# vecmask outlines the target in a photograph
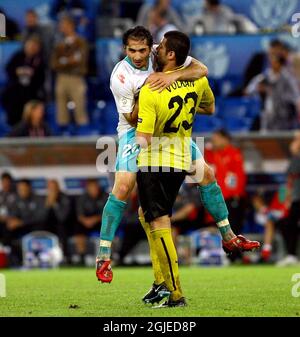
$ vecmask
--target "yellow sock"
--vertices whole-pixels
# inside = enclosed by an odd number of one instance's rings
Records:
[[[172,238],[171,229],[167,228],[168,229],[160,229],[151,231],[151,235],[155,246],[155,250],[159,260],[160,266],[161,271],[165,281],[167,287],[171,292],[171,300],[177,300],[183,297],[179,279],[178,261],[176,249]]]
[[[157,286],[158,285],[164,282],[164,279],[161,271],[160,266],[159,260],[155,250],[155,247],[153,239],[150,232],[150,224],[146,222],[144,218],[139,216],[139,220],[142,225],[147,236],[148,241],[150,250],[150,255],[152,263],[152,267],[154,275],[154,282]]]

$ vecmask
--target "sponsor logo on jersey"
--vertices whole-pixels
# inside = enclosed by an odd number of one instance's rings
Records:
[[[117,76],[121,83],[124,84],[125,82],[125,76],[122,74],[118,74]]]

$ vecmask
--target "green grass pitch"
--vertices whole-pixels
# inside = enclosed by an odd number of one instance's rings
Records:
[[[154,309],[141,303],[141,298],[149,288],[152,282],[152,273],[150,267],[130,268],[114,268],[114,281],[110,284],[102,284],[97,282],[94,269],[76,268],[49,270],[35,270],[27,271],[5,270],[0,271],[6,278],[7,289],[5,297],[0,298],[0,316],[26,316],[30,317],[41,316],[62,316],[67,317],[76,316],[111,317],[142,316],[146,317],[179,316],[195,316],[199,317],[208,316],[300,316],[300,297],[292,297],[292,290],[294,284],[291,279],[293,274],[300,272],[300,267],[280,268],[269,266],[240,266],[220,268],[181,267],[180,271],[182,286],[189,305],[184,308],[174,308]]]

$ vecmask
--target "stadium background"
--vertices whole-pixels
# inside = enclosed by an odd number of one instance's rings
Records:
[[[269,131],[253,130],[253,121],[262,114],[262,104],[259,97],[237,96],[231,94],[243,85],[244,75],[247,66],[254,55],[258,53],[267,53],[271,40],[278,39],[288,45],[292,53],[300,52],[300,40],[291,35],[292,15],[300,10],[300,0],[270,1],[246,0],[242,1],[228,0],[220,1],[224,5],[229,6],[235,13],[243,15],[256,26],[255,32],[247,33],[240,31],[234,23],[229,33],[206,34],[201,23],[192,27],[188,24],[192,17],[201,16],[204,1],[196,0],[179,1],[172,0],[171,4],[179,15],[192,41],[191,55],[205,63],[209,70],[209,80],[216,96],[216,113],[214,117],[197,116],[193,130],[195,136],[204,136],[208,144],[212,132],[222,127],[232,134],[234,144],[241,149],[245,160],[244,164],[247,175],[247,198],[251,201],[251,196],[257,192],[265,196],[267,201],[286,181],[286,171],[290,156],[289,147],[294,135],[294,130],[273,130]],[[56,177],[62,190],[74,201],[84,192],[85,183],[88,178],[96,178],[104,191],[109,191],[114,176],[98,172],[95,164],[99,152],[96,148],[96,142],[100,135],[116,135],[117,115],[112,96],[109,89],[109,76],[114,66],[122,56],[121,36],[124,31],[134,25],[139,10],[144,3],[153,4],[153,1],[129,0],[102,1],[98,0],[86,0],[81,2],[81,10],[79,15],[88,18],[88,25],[78,33],[88,40],[89,48],[89,67],[86,79],[88,87],[87,94],[87,109],[89,117],[89,125],[78,126],[73,122],[66,128],[60,128],[56,121],[56,110],[54,90],[55,77],[53,72],[47,67],[45,106],[46,120],[52,131],[52,138],[13,138],[9,136],[13,126],[8,125],[4,106],[0,104],[0,147],[1,173],[8,172],[16,179],[27,178],[31,181],[34,192],[43,198],[47,193],[47,180]],[[3,92],[8,80],[5,67],[15,52],[22,48],[22,33],[25,23],[25,14],[28,9],[34,9],[38,15],[40,24],[56,35],[58,15],[53,10],[59,0],[33,0],[29,1],[9,0],[0,0],[0,6],[6,17],[15,21],[20,28],[14,39],[0,38],[0,90]],[[255,221],[253,206],[250,201],[242,232],[261,240],[264,228]],[[127,261],[142,263],[150,261],[145,256],[145,244],[134,253],[141,256]],[[281,235],[277,239],[281,257],[285,254]],[[124,238],[125,221],[118,234],[119,241]],[[187,244],[185,237],[181,237],[179,243],[183,248]],[[251,263],[251,257],[243,261]],[[69,14],[75,13],[69,8]],[[258,261],[257,255],[253,260]]]

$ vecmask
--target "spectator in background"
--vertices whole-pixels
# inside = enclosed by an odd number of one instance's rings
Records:
[[[290,60],[290,70],[291,74],[295,80],[295,84],[300,92],[300,53],[295,53],[291,55]],[[300,116],[299,117],[300,119]]]
[[[44,230],[48,231],[57,235],[59,240],[63,247],[64,254],[67,258],[68,255],[67,244],[67,237],[69,228],[69,224],[71,211],[71,204],[70,200],[67,195],[61,192],[58,181],[54,179],[50,179],[47,183],[47,192],[45,200],[45,204],[44,225]]]
[[[56,45],[53,53],[51,62],[53,70],[56,72],[56,80],[55,87],[57,111],[57,121],[60,126],[67,126],[70,122],[70,116],[67,105],[69,101],[73,101],[75,105],[75,120],[78,125],[86,125],[88,122],[88,117],[86,109],[86,85],[84,76],[86,75],[87,71],[88,49],[86,41],[77,35],[75,31],[74,21],[71,17],[65,16],[60,19],[59,28],[64,35],[64,39]]]
[[[300,107],[300,92],[295,80],[285,66],[286,64],[286,59],[282,56],[271,54],[269,56],[270,67],[264,72],[254,77],[246,88],[245,93],[248,95],[259,94],[263,103],[263,110],[260,119],[260,130],[264,131],[275,130],[288,130],[297,128],[298,124],[298,118]]]
[[[149,14],[149,30],[153,36],[153,40],[155,44],[159,44],[163,38],[165,33],[169,31],[175,30],[179,29],[173,24],[168,21],[168,13],[166,9],[160,9],[160,7],[159,6],[155,6],[151,11]]]
[[[42,200],[33,193],[30,182],[26,179],[23,179],[17,182],[17,199],[10,205],[4,238],[5,244],[6,244],[12,247],[12,257],[20,261],[21,257],[19,240],[25,235],[34,230],[39,230],[43,228],[44,208]]]
[[[259,52],[254,54],[247,65],[243,75],[243,83],[241,87],[233,91],[229,96],[243,96],[248,85],[253,78],[261,73],[265,72],[269,65],[269,60],[271,55],[277,55],[281,56],[284,47],[282,41],[278,40],[279,39],[275,39],[270,42],[267,52],[265,51]]]
[[[24,108],[22,121],[15,126],[12,130],[9,135],[11,137],[42,137],[51,136],[51,131],[44,119],[44,106],[43,102],[36,100],[31,100],[25,104]]]
[[[297,248],[299,231],[300,217],[300,132],[298,131],[290,145],[290,152],[292,156],[289,165],[287,172],[288,179],[287,181],[288,197],[287,197],[290,204],[290,208],[289,215],[286,222],[286,225],[282,227],[282,233],[284,238],[285,244],[287,251],[287,256],[281,260],[276,265],[281,266],[295,265],[299,263],[299,259],[297,255]]]
[[[19,27],[16,21],[15,21],[7,15],[3,9],[4,8],[0,8],[0,13],[1,13],[5,16],[6,22],[6,35],[5,39],[8,40],[15,40],[19,39],[20,31]]]
[[[289,206],[287,202],[287,192],[285,186],[281,186],[277,192],[274,195],[269,205],[265,201],[262,195],[258,194],[254,195],[252,202],[255,212],[255,219],[258,224],[264,226],[264,243],[261,252],[261,262],[270,262],[272,255],[272,251],[273,241],[275,234],[276,228],[282,228],[286,225],[289,212]]]
[[[151,31],[151,27],[153,24],[153,13],[164,13],[163,16],[166,23],[174,25],[179,31],[184,31],[184,26],[182,21],[180,17],[174,8],[172,8],[170,0],[156,0],[153,5],[147,4],[149,3],[144,3],[141,7],[138,13],[136,25],[140,25],[145,27]]]
[[[203,32],[207,34],[220,34],[227,33],[246,32],[250,32],[252,33],[257,32],[257,28],[247,17],[240,15],[235,14],[229,7],[222,4],[220,0],[205,0],[205,3],[202,14],[200,17],[193,19],[191,31],[196,29],[192,26],[196,26],[200,21],[203,27]]]
[[[182,235],[186,234],[191,231],[199,229],[201,226],[203,218],[202,205],[199,196],[199,192],[196,186],[187,184],[182,186],[176,199],[174,206],[174,211],[171,217],[172,230],[174,241],[176,244],[178,235]]]
[[[86,190],[84,194],[77,201],[76,211],[77,215],[77,225],[75,231],[75,243],[77,253],[80,257],[82,263],[87,252],[87,241],[88,237],[96,232],[98,237],[101,225],[101,215],[108,196],[107,193],[103,192],[100,187],[96,179],[89,179],[86,184]]]
[[[58,21],[64,16],[69,16],[73,18],[75,25],[76,30],[78,34],[82,37],[86,39],[91,43],[95,37],[93,23],[87,12],[88,6],[83,0],[54,0],[51,10],[51,15],[54,19],[54,20]]]
[[[80,0],[54,0],[52,4],[51,11],[51,15],[55,20],[60,18],[61,16],[68,15],[75,15],[79,13],[81,14],[85,12],[86,8],[84,1]]]
[[[2,95],[2,102],[3,106],[6,111],[8,124],[12,126],[19,122],[22,116],[24,105],[29,101],[33,99],[43,99],[45,94],[44,90],[45,72],[45,66],[41,50],[41,44],[39,39],[35,36],[31,36],[25,43],[23,49],[14,54],[6,66],[6,69],[8,81]]]
[[[246,202],[245,198],[246,194],[246,175],[244,169],[244,161],[240,150],[231,143],[231,138],[226,130],[221,129],[213,133],[211,139],[212,145],[212,149],[207,149],[205,153],[207,162],[213,166],[215,170],[216,179],[222,191],[229,213],[229,220],[233,232],[237,234],[241,234],[245,218]]]
[[[43,52],[45,62],[45,66],[48,66],[48,62],[53,45],[53,37],[54,33],[51,26],[40,25],[38,14],[32,9],[27,9],[25,16],[25,26],[22,32],[22,39],[24,42],[32,36],[38,37],[41,43],[41,47]]]
[[[3,172],[1,176],[1,181],[0,202],[0,242],[3,241],[6,223],[6,222],[8,218],[8,213],[9,209],[16,199],[16,194],[15,192],[13,179],[11,175],[7,172]]]

